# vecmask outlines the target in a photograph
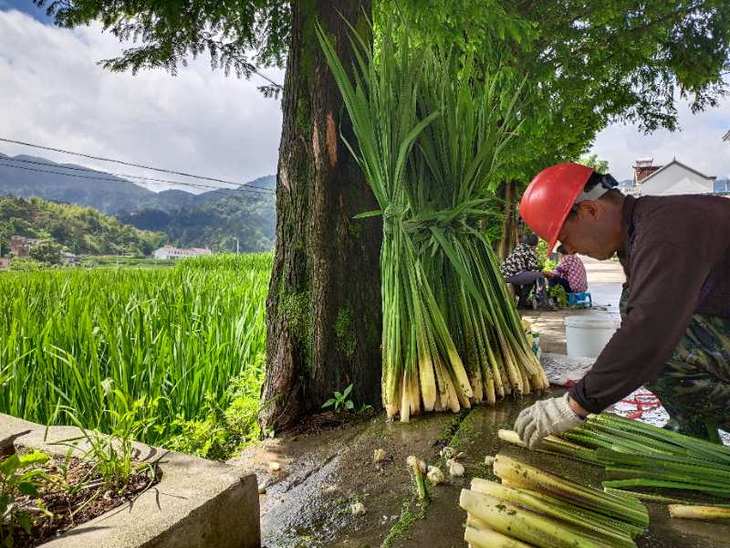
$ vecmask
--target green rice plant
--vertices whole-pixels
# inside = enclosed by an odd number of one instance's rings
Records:
[[[155,475],[154,463],[135,463],[135,440],[144,438],[146,432],[153,424],[154,418],[139,418],[145,415],[149,417],[148,411],[157,407],[157,401],[149,401],[144,397],[138,400],[132,401],[120,390],[111,388],[111,382],[102,382],[106,396],[104,404],[104,413],[109,415],[109,435],[85,428],[81,420],[72,408],[60,405],[58,411],[67,418],[62,422],[69,422],[80,429],[81,436],[58,441],[53,443],[80,449],[83,453],[83,458],[91,464],[93,472],[109,487],[122,487],[127,484],[131,476],[139,472],[146,472],[152,480]]]
[[[263,370],[265,343],[264,310],[271,264],[271,254],[212,256],[182,261],[171,268],[66,270],[0,274],[0,411],[44,424],[64,422],[70,417],[56,411],[60,405],[72,410],[82,427],[114,434],[115,413],[126,413],[125,402],[145,401],[137,411],[139,420],[151,425],[140,433],[141,441],[162,445],[180,433],[183,422],[204,420],[209,412],[205,402],[213,400],[219,408],[227,409],[235,397],[229,387],[239,378],[252,385],[246,396],[256,403]],[[123,394],[125,399],[110,397],[110,390]]]
[[[547,388],[547,380],[527,341],[519,317],[498,270],[496,259],[481,227],[491,212],[493,178],[500,164],[500,154],[519,124],[516,105],[520,90],[501,85],[499,78],[477,78],[471,64],[431,44],[414,41],[398,20],[378,21],[374,48],[352,28],[351,39],[356,61],[353,67],[342,66],[330,38],[319,28],[317,34],[350,118],[356,142],[345,142],[363,171],[381,210],[362,213],[359,217],[383,215],[384,235],[380,258],[383,310],[383,402],[389,417],[399,414],[402,422],[423,411],[442,410],[459,411],[483,400],[491,404],[507,394],[524,394]]]

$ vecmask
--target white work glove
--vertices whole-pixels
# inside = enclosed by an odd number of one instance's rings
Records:
[[[577,415],[570,406],[567,392],[564,396],[539,401],[520,412],[515,424],[515,429],[521,440],[527,444],[530,449],[535,448],[543,438],[551,434],[558,434],[569,430],[582,423],[584,419]]]

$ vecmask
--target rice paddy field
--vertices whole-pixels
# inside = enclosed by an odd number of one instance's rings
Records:
[[[265,301],[271,267],[271,253],[239,255],[222,255],[181,261],[171,268],[111,268],[44,270],[31,272],[8,272],[0,274],[0,412],[45,424],[68,424],[71,417],[86,427],[112,433],[123,423],[134,422],[136,437],[142,441],[220,459],[258,434],[256,419],[265,348]]]

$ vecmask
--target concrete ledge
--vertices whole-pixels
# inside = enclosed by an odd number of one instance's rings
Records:
[[[8,415],[0,414],[0,454],[6,454],[14,452],[14,440],[20,436],[28,433],[40,427],[37,424],[13,417]]]
[[[227,548],[252,548],[260,546],[259,508],[256,476],[252,474],[241,476],[234,467],[137,443],[135,447],[141,460],[158,461],[162,474],[161,482],[134,500],[71,530],[59,538],[42,545],[51,548],[151,548],[202,548],[206,547]],[[25,447],[42,450],[63,457],[69,448],[56,442],[81,436],[81,431],[74,427],[49,427],[47,433],[45,427],[0,414],[0,447],[12,443],[14,447]]]

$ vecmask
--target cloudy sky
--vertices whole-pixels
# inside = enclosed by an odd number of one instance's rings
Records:
[[[177,170],[244,182],[275,172],[281,128],[280,101],[264,98],[256,88],[264,82],[255,77],[249,81],[225,76],[222,71],[212,71],[206,58],[193,61],[174,77],[162,70],[140,72],[135,77],[128,73],[111,73],[96,64],[101,59],[115,56],[120,50],[120,42],[94,25],[71,30],[55,28],[18,11],[6,9],[0,12],[0,137],[40,144]],[[0,152],[13,155],[22,153],[43,156],[56,161],[73,162],[109,170],[129,172],[131,168],[102,163],[0,143]],[[265,71],[274,81],[284,81],[281,71]],[[28,0],[23,4],[43,15]],[[8,5],[7,0],[0,0],[0,10]]]
[[[173,77],[161,70],[144,72],[137,75],[111,73],[96,65],[100,59],[114,56],[121,50],[118,41],[95,25],[72,30],[55,28],[29,0],[0,0],[0,136],[103,156],[244,182],[275,171],[281,124],[280,102],[264,98],[256,88],[263,83],[255,77],[249,82],[211,70],[206,59],[196,60]],[[674,133],[662,131],[646,136],[632,126],[613,125],[598,135],[592,151],[610,162],[611,171],[620,179],[631,177],[631,164],[637,157],[652,156],[658,164],[675,158],[710,175],[730,176],[730,145],[720,139],[730,127],[730,97],[717,109],[695,116],[682,104],[680,122],[682,131]],[[116,170],[111,166],[0,143],[0,152],[8,154],[36,154],[57,160]],[[270,69],[266,74],[278,82],[284,81],[282,72]]]
[[[698,114],[693,115],[686,102],[680,103],[678,109],[681,129],[675,132],[663,130],[647,135],[642,133],[633,125],[613,124],[597,135],[592,151],[608,161],[611,172],[619,179],[631,178],[631,164],[636,158],[653,157],[656,164],[665,164],[674,158],[706,174],[721,177],[730,177],[730,142],[723,142],[722,137],[730,128],[730,96],[724,98],[718,107]]]

